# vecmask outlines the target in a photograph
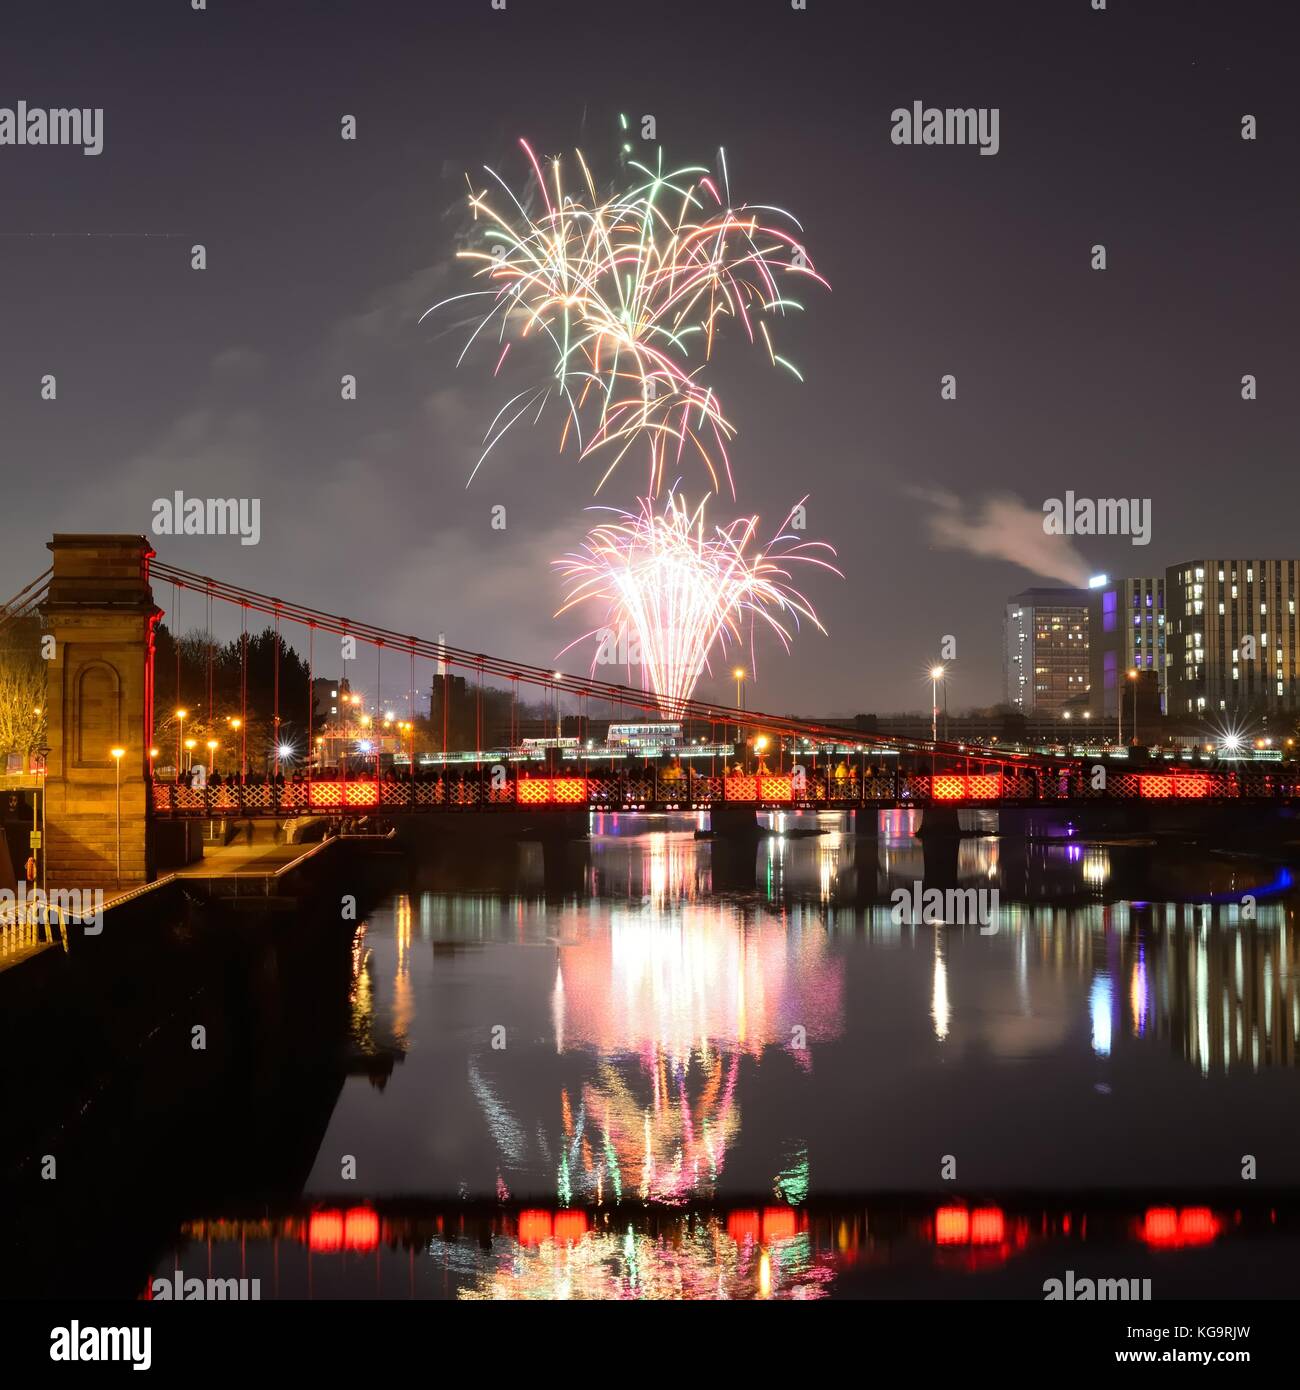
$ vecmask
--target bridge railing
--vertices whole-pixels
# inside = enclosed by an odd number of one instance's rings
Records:
[[[1003,772],[901,772],[861,775],[855,770],[701,774],[693,771],[593,772],[586,770],[558,775],[488,772],[413,781],[365,778],[274,783],[228,783],[196,789],[162,781],[153,783],[153,811],[160,816],[220,819],[247,816],[359,815],[441,809],[464,811],[545,807],[601,810],[670,809],[695,810],[726,804],[774,807],[841,809],[857,806],[1030,805],[1117,801],[1300,801],[1300,771],[1281,767],[1271,771],[1167,768],[1156,765],[1149,770],[1122,771],[1072,766],[1015,769]]]

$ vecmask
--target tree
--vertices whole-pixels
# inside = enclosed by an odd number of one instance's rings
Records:
[[[47,698],[47,668],[39,653],[40,628],[37,619],[17,621],[4,631],[5,645],[0,650],[0,758],[13,753],[24,755],[24,763],[48,741]]]

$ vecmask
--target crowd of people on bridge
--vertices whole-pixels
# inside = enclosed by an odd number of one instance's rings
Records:
[[[210,772],[200,763],[181,771],[174,780],[176,786],[188,789],[251,788],[272,787],[280,790],[317,781],[375,780],[374,769],[323,768],[311,775],[298,766],[286,775],[285,771]],[[491,773],[484,767],[470,765],[456,770],[446,767],[424,766],[415,768],[391,766],[378,775],[385,784],[475,783]],[[862,767],[840,760],[837,765],[807,769],[809,776],[827,776],[836,797],[848,799],[854,798],[863,779],[888,778],[896,770],[886,765]],[[761,757],[751,769],[738,761],[721,769],[727,776],[773,776],[773,771]],[[667,784],[686,783],[689,773],[680,761],[676,760],[656,768],[659,781]],[[516,777],[522,781],[534,776],[551,777],[557,770],[542,766],[517,768]],[[564,775],[587,776],[586,767],[573,769]],[[156,782],[170,784],[174,778],[155,774]]]

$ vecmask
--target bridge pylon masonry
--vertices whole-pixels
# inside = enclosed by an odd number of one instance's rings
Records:
[[[154,625],[162,613],[154,604],[148,576],[148,561],[154,553],[143,535],[55,535],[48,546],[53,555],[53,569],[45,608],[45,634],[56,642],[48,670],[49,750],[46,779],[46,870],[50,887],[112,887],[118,882],[119,796],[121,883],[140,883],[150,876],[147,824],[148,804],[151,645]],[[114,747],[125,750],[119,762],[111,755]]]

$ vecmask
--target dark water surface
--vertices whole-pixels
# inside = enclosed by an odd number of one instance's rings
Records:
[[[352,944],[344,1077],[298,1201],[284,1210],[226,1210],[210,1197],[190,1214],[152,1275],[259,1277],[262,1296],[716,1297],[935,1294],[1040,1296],[1043,1279],[1075,1272],[1154,1279],[1155,1295],[1294,1295],[1300,1144],[1296,899],[1286,871],[1271,864],[1130,846],[963,841],[957,867],[961,884],[1000,890],[995,927],[895,923],[889,892],[923,878],[923,851],[896,817],[877,844],[843,833],[766,839],[747,849],[696,840],[689,820],[633,835],[608,822],[588,844],[464,846],[424,864],[359,925]],[[1254,1156],[1256,1180],[1243,1181],[1244,1155]]]

